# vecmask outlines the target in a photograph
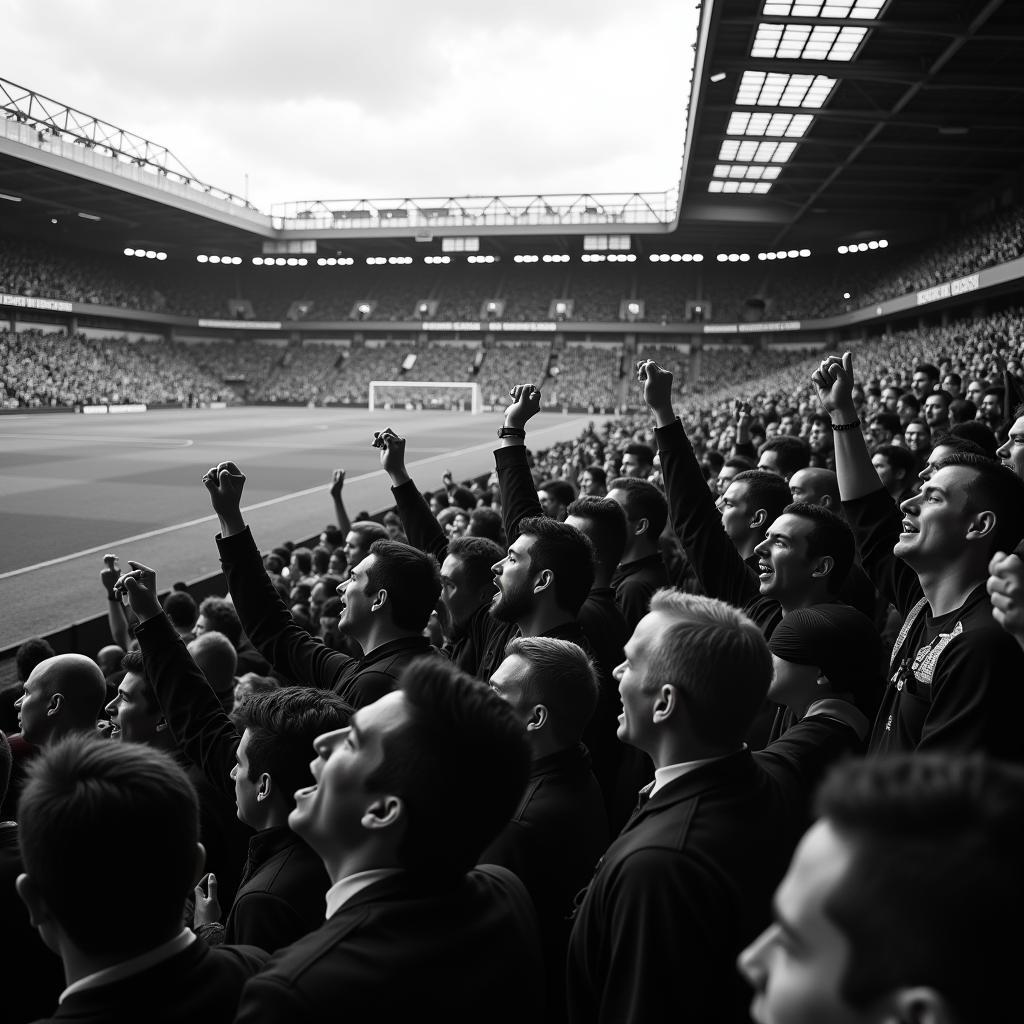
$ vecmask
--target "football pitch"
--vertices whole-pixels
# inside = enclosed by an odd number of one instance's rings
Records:
[[[26,414],[0,418],[0,651],[32,635],[46,635],[79,620],[106,613],[106,596],[99,579],[104,553],[116,553],[125,569],[130,558],[156,568],[161,590],[180,580],[190,582],[220,571],[214,537],[218,529],[201,476],[219,461],[234,461],[247,477],[243,498],[245,517],[261,550],[317,533],[335,517],[328,489],[334,467],[346,469],[345,505],[352,518],[362,509],[375,513],[393,504],[388,479],[380,467],[380,451],[371,446],[372,432],[388,425],[407,439],[406,464],[420,491],[438,489],[445,469],[462,479],[490,471],[501,413],[478,414],[394,410],[250,407],[220,410],[165,410],[114,415]],[[541,413],[531,421],[528,442],[535,449],[577,436],[593,417]]]

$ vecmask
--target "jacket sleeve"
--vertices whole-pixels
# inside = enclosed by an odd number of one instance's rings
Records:
[[[334,688],[344,670],[355,659],[330,649],[296,625],[285,603],[277,592],[265,570],[250,530],[246,528],[242,533],[226,538],[218,535],[217,542],[230,593],[246,634],[258,650],[276,670],[296,685],[306,685],[324,689]]]
[[[524,518],[543,515],[531,471],[528,464],[526,447],[522,445],[511,445],[495,449],[495,464],[497,469],[504,527],[508,543],[512,544],[519,534],[519,523]]]
[[[723,529],[720,516],[681,422],[677,421],[655,430],[666,488],[671,524],[689,559],[700,583],[707,595],[741,608],[759,594],[759,586],[757,580]]]
[[[217,696],[165,615],[161,614],[142,623],[137,627],[136,634],[143,656],[146,675],[175,740],[190,760],[197,765],[215,788],[234,800],[234,787],[229,775],[236,763],[236,753],[240,737]]]
[[[879,593],[894,605],[901,615],[906,616],[923,595],[917,575],[907,564],[893,554],[893,548],[900,536],[902,517],[898,506],[883,487],[860,498],[843,502],[843,507],[855,536],[864,569]]]
[[[416,488],[414,481],[410,480],[392,489],[397,511],[402,521],[405,532],[410,544],[422,551],[433,555],[441,565],[448,553],[448,541],[444,531],[421,494]]]

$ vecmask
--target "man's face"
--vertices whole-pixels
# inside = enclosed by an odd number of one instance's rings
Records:
[[[383,794],[368,787],[367,781],[384,761],[384,744],[388,736],[409,725],[409,714],[404,693],[395,690],[353,713],[349,727],[320,735],[313,743],[315,756],[310,765],[315,784],[295,792],[296,805],[289,815],[289,827],[326,861],[336,860],[341,853],[357,849],[368,836],[362,820]]]
[[[723,466],[719,472],[715,482],[718,494],[721,495],[725,493],[732,481],[742,470],[738,467],[732,466]]]
[[[641,456],[631,453],[626,453],[622,460],[621,475],[641,479],[645,479],[650,475],[652,468],[651,464],[642,460]]]
[[[886,444],[890,442],[892,438],[892,431],[888,429],[878,419],[874,418],[869,421],[869,431],[872,442],[876,445]]]
[[[897,404],[897,413],[902,424],[906,424],[917,415],[917,410],[912,403],[908,402],[901,398]]]
[[[318,622],[324,604],[330,597],[334,596],[329,587],[322,582],[319,582],[311,588],[309,605],[312,617],[314,622]]]
[[[50,732],[51,717],[48,713],[54,692],[55,681],[52,666],[48,664],[52,659],[46,659],[35,667],[23,685],[23,692],[14,705],[18,712],[18,723],[21,733],[28,742],[37,745],[44,744]]]
[[[1024,479],[1024,415],[1016,419],[1010,429],[1007,441],[997,450],[997,455],[1004,465],[1008,467],[1020,477]]]
[[[980,408],[984,394],[984,386],[982,382],[977,380],[973,380],[969,382],[966,393],[966,398],[972,402],[976,407]]]
[[[453,626],[460,627],[465,625],[487,595],[481,595],[479,588],[472,588],[468,583],[465,565],[461,559],[448,554],[441,567],[441,599],[445,606]]]
[[[784,435],[796,436],[799,431],[800,422],[790,415],[786,415],[781,418],[778,428],[778,433]]]
[[[980,418],[991,424],[998,424],[1002,418],[1002,403],[1000,399],[997,395],[989,394],[983,396],[980,409]]]
[[[534,573],[531,567],[531,551],[535,543],[535,538],[521,534],[508,550],[507,556],[493,566],[497,591],[491,603],[491,614],[500,621],[515,622],[527,615],[534,607]]]
[[[779,465],[779,460],[778,451],[773,449],[762,451],[759,457],[757,468],[765,471],[774,473],[779,476],[785,476]]]
[[[561,518],[563,508],[556,498],[549,492],[545,490],[538,490],[538,500],[544,515],[557,520]]]
[[[902,486],[902,481],[897,481],[896,472],[894,468],[886,457],[880,454],[875,454],[872,458],[872,462],[881,483],[890,494],[893,494],[897,488]]]
[[[817,505],[822,504],[823,491],[814,473],[809,470],[805,469],[795,472],[789,482],[790,490],[793,501]]]
[[[211,627],[204,614],[200,613],[194,626],[192,632],[196,638],[206,632],[210,631]]]
[[[808,444],[812,452],[819,454],[830,451],[832,447],[832,432],[830,427],[820,421],[816,421],[812,424],[808,439]]]
[[[623,709],[619,717],[617,736],[619,740],[650,753],[654,726],[652,715],[658,687],[654,685],[647,687],[648,666],[661,635],[675,620],[664,612],[657,611],[649,613],[641,619],[624,649],[626,659],[612,671],[616,680]]]
[[[749,496],[749,486],[747,482],[731,483],[725,493],[719,498],[717,505],[722,516],[722,525],[730,539],[737,545],[746,540],[752,530],[751,521],[757,511],[753,506],[753,502]]]
[[[363,547],[362,538],[360,534],[354,531],[349,531],[346,536],[344,541],[343,550],[348,566],[354,566],[364,559],[367,553]]]
[[[933,430],[948,425],[949,419],[947,402],[940,396],[933,394],[926,398],[924,404],[924,412],[925,420]]]
[[[809,520],[797,515],[783,514],[769,528],[764,541],[753,549],[759,560],[760,595],[778,600],[785,606],[804,597],[813,581],[813,572],[820,559],[810,559],[807,553],[808,536],[813,533],[814,524]]]
[[[141,674],[128,672],[118,687],[117,695],[105,707],[112,726],[109,739],[140,743],[151,743],[155,741],[163,716],[159,706],[153,698],[149,685]]]
[[[934,475],[936,465],[944,459],[954,454],[954,450],[944,445],[940,444],[929,452],[927,460],[918,475],[919,480],[923,482],[929,480]]]
[[[818,667],[791,662],[772,654],[773,675],[766,699],[775,703],[789,706],[800,713],[813,701],[821,696],[818,685],[820,671]]]
[[[931,392],[933,388],[931,378],[925,373],[918,371],[913,374],[911,389],[919,400],[923,400],[925,396]]]
[[[943,380],[942,385],[943,389],[949,393],[954,400],[959,398],[961,389],[961,382],[948,374]]]
[[[916,454],[922,454],[927,451],[930,443],[929,431],[925,425],[917,423],[911,423],[906,426],[904,434],[905,444],[908,450]]]
[[[912,565],[919,565],[923,559],[930,565],[957,558],[964,552],[967,531],[974,514],[968,510],[967,488],[974,474],[968,467],[951,466],[937,470],[915,495],[902,503],[899,508],[903,514],[903,529],[893,549],[895,556],[903,558]]]
[[[469,522],[469,517],[464,513],[459,513],[451,518],[448,531],[451,538],[455,538],[463,536],[467,533]]]
[[[886,1019],[875,1006],[860,1011],[847,1004],[840,992],[852,954],[850,941],[827,914],[826,906],[853,861],[853,850],[825,819],[814,824],[800,842],[787,873],[775,893],[775,921],[739,956],[738,968],[754,989],[750,1015],[759,1024],[881,1024]]]
[[[370,555],[355,565],[348,578],[337,587],[337,594],[342,598],[342,610],[339,619],[339,628],[347,630],[357,639],[364,634],[371,622],[372,608],[376,595],[371,593],[368,576],[377,559],[377,555]]]
[[[301,569],[298,558],[293,555],[289,564],[289,579],[293,582],[297,582],[304,578],[304,574]]]
[[[530,718],[532,708],[527,707],[524,698],[524,684],[531,670],[529,662],[520,655],[513,654],[506,657],[497,668],[489,680],[490,688],[514,709],[525,724]]]
[[[582,495],[599,496],[599,488],[597,487],[592,475],[589,471],[585,471],[579,478],[579,488]]]
[[[897,412],[900,395],[900,389],[893,387],[886,387],[882,393],[882,405],[885,410],[892,413]]]
[[[262,820],[259,811],[258,795],[260,786],[258,778],[256,782],[249,780],[249,758],[248,753],[251,740],[251,731],[247,727],[236,750],[236,763],[229,773],[234,785],[237,818],[242,822],[256,828]]]
[[[344,577],[347,572],[348,565],[343,548],[337,548],[331,555],[328,566],[328,573],[333,576]]]

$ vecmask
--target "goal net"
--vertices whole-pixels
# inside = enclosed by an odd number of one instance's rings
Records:
[[[473,414],[482,413],[481,388],[478,382],[426,381],[393,381],[375,380],[369,382],[368,397],[368,410],[395,408],[420,409],[439,409],[457,411],[467,411]]]

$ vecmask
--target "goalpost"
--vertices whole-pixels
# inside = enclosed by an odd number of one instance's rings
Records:
[[[448,397],[453,398],[452,407],[457,407],[457,403],[468,401],[471,414],[478,414],[482,412],[481,388],[478,382],[436,381],[414,381],[410,380],[396,381],[374,380],[369,382],[368,397],[368,410],[372,411],[386,405],[390,405],[397,400],[403,403],[421,401],[429,407],[429,397],[418,392],[436,391],[438,398],[443,400],[446,392],[450,393]],[[405,398],[398,397],[405,391]],[[394,398],[388,393],[394,392]]]

